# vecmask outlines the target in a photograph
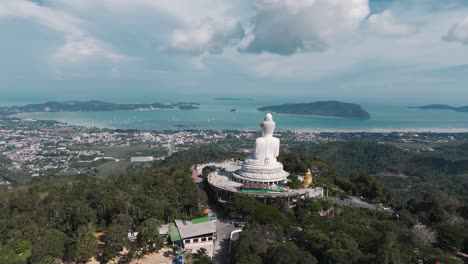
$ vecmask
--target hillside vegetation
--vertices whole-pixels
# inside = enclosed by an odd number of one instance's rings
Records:
[[[392,189],[374,177],[363,172],[351,172],[344,177],[328,163],[318,158],[299,152],[283,151],[279,158],[289,172],[302,175],[309,166],[318,168],[319,174],[314,183],[319,186],[327,186],[330,195],[336,197],[359,196],[368,201],[393,206],[394,213],[390,212],[339,206],[331,200],[311,199],[299,200],[291,207],[283,201],[279,200],[272,204],[265,204],[247,196],[231,195],[224,206],[219,208],[220,216],[239,218],[247,223],[239,239],[232,247],[230,261],[237,264],[329,263],[340,264],[369,264],[432,263],[436,260],[446,263],[461,264],[461,260],[454,257],[459,251],[468,252],[468,230],[467,226],[468,208],[457,197],[438,190],[425,189],[421,197],[400,203],[392,193]],[[29,183],[0,186],[0,263],[10,264],[43,263],[83,263],[96,255],[102,264],[117,256],[124,247],[129,249],[128,253],[120,254],[120,263],[126,263],[148,252],[152,252],[162,246],[162,240],[157,231],[160,225],[178,219],[192,219],[199,216],[212,194],[209,189],[200,189],[191,179],[190,164],[244,156],[214,144],[198,146],[188,150],[179,152],[164,161],[152,162],[152,168],[131,170],[121,175],[110,175],[104,178],[61,176],[35,178]],[[127,236],[129,230],[138,231],[137,243],[129,243]],[[95,236],[95,231],[102,231],[106,234],[100,247]],[[366,146],[366,151],[374,150],[374,146]],[[378,166],[386,167],[387,162]]]
[[[314,156],[331,164],[339,174],[345,177],[354,171],[361,172],[376,176],[390,188],[401,193],[398,198],[404,200],[421,196],[423,191],[434,188],[440,189],[452,193],[464,201],[468,203],[468,144],[450,145],[438,147],[432,152],[419,153],[403,149],[390,144],[381,144],[362,141],[353,142],[336,142],[324,144],[309,144],[293,147],[292,150]]]

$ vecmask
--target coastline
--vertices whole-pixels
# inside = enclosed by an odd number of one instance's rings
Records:
[[[317,129],[302,128],[298,129],[293,129],[289,131],[300,133],[374,133],[378,134],[385,133],[439,133],[437,134],[444,133],[448,133],[452,134],[459,133],[468,133],[468,128],[381,128],[359,129],[327,129],[325,128],[321,129]]]
[[[301,114],[291,114],[283,113],[268,111],[261,111],[259,112],[264,112],[266,113],[271,112],[275,114],[281,115],[294,116],[314,117],[324,118],[335,119],[353,120],[360,120],[365,121],[366,119],[351,118],[334,116],[319,115]]]
[[[200,111],[195,111],[176,109],[159,109],[149,110],[145,109],[105,111],[45,112],[36,112],[20,113],[9,116],[15,118],[41,120],[49,120],[75,126],[92,127],[117,130],[166,131],[195,130],[206,131],[220,131],[224,130],[241,131],[257,131],[257,123],[253,118],[264,115],[265,111],[258,111],[252,107],[241,107],[234,119],[231,112],[225,110],[230,109],[232,105],[221,107],[216,104],[213,108],[208,107]],[[411,113],[407,115],[406,111],[397,112],[386,110],[378,112],[369,120],[364,120],[340,117],[316,115],[303,115],[278,113],[277,115],[282,125],[276,129],[280,131],[290,131],[298,133],[468,133],[468,124],[465,117],[442,113],[430,116]]]
[[[141,108],[143,109],[122,110],[118,110],[98,111],[43,111],[37,112],[39,111],[33,112],[25,112],[13,114],[7,116],[16,117],[19,115],[28,114],[36,114],[55,113],[100,113],[117,112],[121,111],[138,112],[162,111],[187,111],[198,110],[199,108],[195,109],[185,110],[186,109],[172,108],[158,108],[150,109],[152,108],[145,109]]]
[[[431,133],[440,134],[447,133],[451,134],[464,133],[468,133],[468,128],[434,128],[429,127],[425,128],[367,128],[369,129],[361,128],[352,128],[348,129],[332,128],[303,128],[283,129],[279,128],[277,131],[281,132],[308,133],[373,133],[377,134],[388,133]],[[37,119],[32,117],[18,116],[20,114],[15,114],[10,116],[22,119],[28,119],[32,121],[41,120],[46,120],[58,122],[64,124],[89,128],[95,127],[95,128],[115,130],[121,129],[126,130],[153,131],[179,131],[177,128],[157,130],[153,129],[123,128],[114,127],[110,124],[105,124],[94,122],[81,122],[65,121],[54,119]],[[189,130],[206,131],[216,131],[225,130],[245,132],[256,132],[256,128],[236,129],[229,128],[221,129],[203,129],[193,128]]]

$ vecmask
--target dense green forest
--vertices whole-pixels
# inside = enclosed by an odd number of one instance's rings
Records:
[[[303,153],[325,161],[334,167],[340,175],[346,177],[354,170],[375,176],[390,189],[400,192],[397,198],[403,202],[412,198],[422,197],[424,191],[434,188],[453,194],[463,202],[468,203],[468,143],[447,145],[433,148],[435,151],[419,153],[389,144],[383,144],[361,141],[354,141],[350,142],[336,142],[324,144],[305,144],[291,147],[291,151]]]
[[[9,175],[11,172],[7,169],[7,165],[11,162],[2,155],[0,155],[0,180],[2,179],[6,179]]]
[[[266,222],[263,217],[253,218],[242,232],[240,238],[234,245],[230,263],[242,264],[311,263],[328,263],[332,264],[365,263],[393,264],[406,263],[435,263],[436,259],[442,263],[464,263],[461,259],[453,257],[458,251],[468,251],[468,228],[460,223],[466,220],[466,214],[464,219],[457,213],[460,205],[454,207],[446,208],[453,201],[440,199],[439,193],[433,193],[419,201],[415,201],[401,208],[394,214],[381,211],[372,211],[350,207],[340,207],[323,201],[312,199],[298,201],[295,208],[284,211],[272,208],[263,210],[278,212]],[[325,211],[330,213],[324,217],[318,214]],[[460,218],[458,223],[452,222],[452,219]],[[284,217],[278,219],[280,215]]]
[[[21,181],[26,181],[30,179],[30,174],[26,171],[22,171],[20,170],[12,171],[7,168],[11,165],[11,161],[0,153],[0,181],[5,180],[10,182]]]
[[[373,175],[390,168],[406,170],[411,163],[419,170],[432,169],[426,162],[419,163],[414,160],[439,158],[455,163],[463,149],[437,149],[433,154],[413,154],[389,145],[350,142],[337,144],[331,148],[304,145],[302,149],[281,152],[279,159],[291,174],[303,175],[308,168],[316,167],[319,172],[314,184],[327,187],[331,196],[342,198],[351,195],[362,197],[368,201],[393,207],[391,211],[369,210],[337,205],[331,200],[307,199],[298,201],[291,207],[279,200],[273,204],[265,204],[247,196],[233,195],[220,210],[222,216],[246,221],[246,225],[239,239],[233,246],[230,257],[230,263],[274,263],[419,263],[433,263],[436,259],[443,263],[464,263],[456,257],[459,252],[468,252],[468,208],[459,192],[450,192],[437,186],[420,190],[414,199],[402,200],[400,186]],[[100,179],[92,177],[53,176],[36,178],[27,184],[0,185],[0,263],[54,263],[58,260],[81,263],[96,255],[103,264],[115,256],[124,247],[129,248],[128,254],[121,256],[122,264],[156,249],[163,242],[156,231],[159,226],[175,219],[191,219],[198,216],[212,194],[209,188],[201,189],[190,178],[190,166],[195,163],[245,157],[245,154],[235,152],[219,144],[198,146],[175,154],[165,160],[153,162],[151,168],[135,168],[121,175],[113,175]],[[128,229],[140,232],[136,244],[129,244],[127,238]],[[102,245],[97,246],[96,231],[104,231],[106,235]],[[206,260],[203,254],[196,253],[193,258]],[[448,167],[446,173],[453,173]]]
[[[42,177],[34,180],[28,184],[15,187],[1,186],[0,195],[0,263],[52,263],[56,258],[70,261],[83,262],[96,254],[97,241],[94,235],[95,231],[106,230],[105,244],[99,253],[100,259],[103,263],[112,258],[125,246],[129,246],[126,240],[128,230],[139,230],[138,250],[151,250],[149,241],[161,243],[161,239],[155,231],[160,225],[176,219],[190,219],[200,215],[198,208],[205,202],[205,194],[199,190],[192,180],[187,167],[178,166],[154,169],[117,176],[103,180],[87,177]],[[128,258],[133,257],[137,249],[131,249]]]
[[[335,190],[335,195],[343,194],[360,196],[372,201],[392,205],[395,211],[385,211],[361,209],[336,205],[332,201],[314,199],[298,200],[293,209],[284,204],[265,205],[246,196],[234,196],[226,209],[228,214],[235,216],[241,215],[248,224],[234,245],[230,263],[240,264],[322,263],[332,264],[365,263],[393,264],[406,263],[464,263],[461,259],[454,256],[461,252],[468,252],[468,206],[454,196],[439,190],[426,189],[421,198],[402,203],[397,202],[391,191],[373,177],[361,172],[351,172],[347,178],[339,176],[333,168],[321,161],[300,153],[283,152],[280,157],[287,170],[300,172],[304,170],[303,166],[318,166],[321,172],[315,184],[321,185],[325,184]]]

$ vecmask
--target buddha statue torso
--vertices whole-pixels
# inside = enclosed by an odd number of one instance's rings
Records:
[[[255,146],[252,154],[245,160],[244,164],[252,166],[269,168],[282,167],[282,165],[275,159],[279,156],[280,140],[273,136],[275,125],[275,123],[272,118],[271,114],[268,113],[265,118],[261,123],[262,137],[257,138],[255,142]]]
[[[278,157],[279,153],[279,147],[280,143],[279,139],[272,136],[265,137],[261,137],[256,139],[255,145],[253,153],[246,161],[251,164],[254,163],[259,165],[263,165],[268,166],[269,164],[273,164],[277,162],[276,158]]]

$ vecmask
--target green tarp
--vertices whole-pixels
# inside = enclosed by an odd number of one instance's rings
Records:
[[[172,242],[177,242],[175,241],[181,240],[181,237],[177,227],[176,227],[175,223],[169,223],[168,226],[169,235]]]
[[[210,221],[209,217],[207,216],[204,217],[195,219],[192,220],[192,224],[196,224],[205,222]]]

